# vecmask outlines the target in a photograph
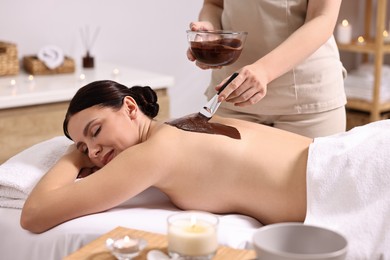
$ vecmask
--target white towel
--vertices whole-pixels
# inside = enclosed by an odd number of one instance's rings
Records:
[[[18,208],[22,208],[25,201],[33,188],[40,179],[54,164],[73,142],[68,139],[64,136],[58,136],[35,145],[14,156],[1,165],[0,166],[0,207]]]
[[[349,245],[347,259],[390,259],[390,120],[383,120],[363,126],[357,127],[348,132],[327,137],[317,138],[310,147],[307,171],[307,215],[305,223],[321,226],[337,231],[347,238]]]
[[[64,55],[62,49],[56,46],[52,45],[48,45],[41,48],[37,55],[39,60],[40,60],[50,69],[54,69],[62,65],[64,61]]]
[[[373,97],[373,90],[375,78],[374,75],[374,65],[367,63],[361,65],[355,70],[349,72],[347,77],[345,80],[345,91],[348,98],[355,98],[364,100],[368,101],[372,101]],[[380,101],[385,102],[390,100],[390,65],[383,65],[380,86]]]

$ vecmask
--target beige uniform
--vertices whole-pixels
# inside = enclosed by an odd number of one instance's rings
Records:
[[[217,113],[221,115],[239,118],[255,122],[270,124],[276,127],[312,137],[323,136],[345,130],[345,110],[346,98],[344,90],[343,75],[345,71],[340,60],[338,49],[333,35],[325,44],[303,62],[287,73],[269,83],[266,96],[256,104],[244,107],[237,107],[225,101]],[[243,51],[239,59],[232,65],[213,70],[211,82],[206,92],[208,99],[215,94],[215,86],[231,74],[246,65],[251,64],[274,49],[300,27],[304,24],[308,0],[287,0],[283,1],[267,0],[247,0],[243,1],[231,0],[225,0],[222,16],[222,25],[224,30],[247,31],[248,35]]]

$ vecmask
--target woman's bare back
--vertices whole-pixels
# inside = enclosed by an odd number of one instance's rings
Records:
[[[170,153],[175,154],[175,160],[168,171],[164,171],[166,175],[155,185],[168,195],[174,204],[183,209],[193,209],[204,210],[217,213],[229,213],[233,212],[249,215],[256,218],[265,224],[281,221],[304,221],[306,209],[306,194],[305,179],[308,147],[312,140],[301,136],[260,125],[237,120],[214,117],[211,121],[236,127],[240,133],[242,139],[236,139],[221,135],[198,133],[185,131],[164,124],[149,141],[154,142],[154,138],[161,138],[165,140],[159,144],[160,149],[164,149],[164,153]],[[165,156],[161,156],[160,160],[166,160]]]

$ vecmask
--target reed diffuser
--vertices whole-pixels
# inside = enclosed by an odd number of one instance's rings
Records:
[[[85,28],[80,30],[82,41],[83,44],[86,51],[86,54],[82,59],[83,68],[93,68],[94,66],[94,58],[91,54],[91,50],[96,40],[100,30],[99,26],[91,35],[91,33],[88,25]]]

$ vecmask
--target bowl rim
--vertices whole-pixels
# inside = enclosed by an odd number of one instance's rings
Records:
[[[241,31],[225,30],[202,30],[198,31],[186,30],[187,35],[188,34],[191,33],[206,34],[210,34],[227,35],[246,35],[249,33],[245,31]]]
[[[310,228],[320,229],[320,230],[332,233],[339,237],[343,240],[344,246],[340,249],[332,252],[324,253],[305,254],[305,255],[294,253],[284,252],[276,250],[271,249],[267,247],[257,246],[259,248],[264,251],[284,257],[292,257],[298,259],[322,259],[324,256],[329,257],[334,257],[342,255],[347,253],[349,244],[347,239],[343,235],[338,232],[334,231],[334,230],[319,226],[301,223],[299,222],[285,222],[283,223],[279,223],[271,224],[261,227],[253,234],[252,239],[253,246],[255,249],[255,238],[256,234],[267,231],[268,230],[286,226],[295,227],[302,226]]]

